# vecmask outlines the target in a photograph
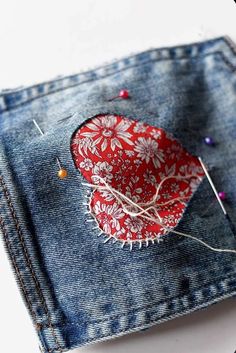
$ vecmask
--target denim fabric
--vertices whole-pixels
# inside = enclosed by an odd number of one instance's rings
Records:
[[[86,223],[86,209],[84,205],[87,188],[81,184],[84,180],[75,168],[70,149],[71,137],[80,124],[95,115],[108,112],[123,115],[165,129],[178,138],[188,151],[194,155],[201,156],[208,165],[217,188],[226,192],[228,196],[225,205],[232,221],[236,225],[236,75],[236,52],[227,38],[218,38],[209,41],[183,46],[150,50],[115,62],[88,72],[43,83],[27,88],[2,92],[0,96],[0,129],[1,133],[0,152],[0,224],[4,242],[22,294],[39,336],[43,352],[58,352],[140,330],[201,308],[234,295],[236,291],[236,255],[216,253],[191,240],[171,234],[161,243],[130,251],[128,247],[121,248],[119,244],[103,243],[103,238],[97,238],[93,223]],[[206,178],[205,178],[193,196],[181,221],[177,228],[192,234],[216,247],[236,248],[236,240],[230,227],[225,219]],[[107,101],[123,88],[127,88],[132,96],[129,100]],[[63,180],[58,179],[56,157],[60,158],[63,165],[68,171],[69,177]],[[203,144],[203,136],[212,136],[216,142],[214,148]],[[36,120],[45,133],[42,137],[33,124],[32,119]]]

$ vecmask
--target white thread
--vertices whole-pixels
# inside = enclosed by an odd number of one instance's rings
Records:
[[[104,241],[104,243],[106,243],[113,237],[111,236],[109,237],[107,237]]]
[[[146,211],[153,210],[157,215],[158,217],[158,213],[155,207],[155,206],[151,206],[139,212],[135,213],[136,212],[127,211],[127,207],[125,210],[124,208],[124,212],[128,214],[133,217],[136,216],[141,216]],[[177,197],[164,203],[158,203],[155,205],[159,207],[161,206],[168,205],[166,204],[177,202],[175,201],[180,201],[181,203],[184,199],[188,199],[190,197]],[[143,204],[140,203],[139,205],[145,206],[144,202]],[[160,219],[161,221],[161,218]]]
[[[191,175],[181,176],[168,176],[163,179],[158,186],[155,194],[153,200],[147,203],[144,203],[140,205],[135,203],[123,194],[109,186],[103,178],[102,178],[98,175],[93,175],[92,178],[96,178],[103,182],[105,184],[105,188],[104,186],[86,183],[82,183],[82,185],[84,185],[92,187],[101,190],[109,190],[112,194],[119,202],[122,205],[123,211],[133,217],[136,216],[141,215],[144,213],[148,213],[148,209],[149,210],[154,208],[154,212],[155,212],[160,222],[162,222],[162,218],[159,215],[155,207],[151,206],[147,209],[142,208],[141,205],[143,206],[147,206],[153,204],[154,202],[156,207],[157,206],[162,206],[163,204],[164,203],[158,204],[155,203],[157,199],[161,187],[164,182],[169,179],[177,179],[182,180],[195,177],[200,179],[200,177],[196,175],[190,174]],[[140,209],[140,213],[129,211],[121,200],[122,198],[132,205],[133,206]],[[178,198],[170,200],[173,201],[177,201],[177,200],[181,201],[187,197],[183,197],[185,198]],[[116,196],[119,195],[121,199],[120,199]]]
[[[100,180],[105,186],[88,183],[81,183],[84,185],[100,190],[105,190],[110,191],[112,195],[116,198],[117,202],[121,205],[124,211],[128,214],[130,214],[123,202],[122,199],[126,201],[129,205],[133,206],[141,211],[140,215],[144,218],[152,221],[163,227],[168,233],[171,232],[175,234],[189,238],[194,240],[213,251],[218,252],[232,253],[236,253],[236,250],[232,249],[224,249],[212,247],[212,246],[202,240],[195,237],[190,234],[184,233],[165,226],[163,223],[159,222],[145,209],[139,205],[117,190],[111,187],[103,178],[98,175],[93,175],[92,178],[96,178]],[[166,180],[172,178],[180,178],[177,176],[170,176],[162,180],[161,185]],[[181,178],[186,179],[188,178],[199,177],[195,175],[187,175]],[[149,240],[147,238],[146,242],[146,246],[150,245],[149,244]],[[105,242],[109,241],[112,237],[110,235]],[[158,195],[156,191],[154,198],[157,199]],[[160,183],[157,189],[159,193],[160,187]],[[125,243],[123,240],[122,247],[123,247]],[[147,216],[142,215],[147,213]],[[134,216],[137,216],[136,212]],[[132,242],[129,243],[132,244]]]

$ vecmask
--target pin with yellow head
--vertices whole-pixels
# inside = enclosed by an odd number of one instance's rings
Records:
[[[68,175],[68,173],[66,169],[62,167],[61,163],[58,157],[56,157],[56,160],[59,167],[59,169],[57,173],[57,174],[60,179],[65,179]],[[33,121],[33,122],[35,126],[41,135],[44,136],[44,133],[40,126],[38,124],[34,118]]]
[[[66,169],[62,167],[61,163],[58,157],[55,159],[57,159],[57,163],[59,167],[59,169],[57,173],[57,174],[60,179],[64,179],[67,178],[68,174],[68,173]]]

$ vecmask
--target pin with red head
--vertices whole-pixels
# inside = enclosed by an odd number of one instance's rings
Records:
[[[129,91],[127,89],[124,89],[120,90],[120,91],[118,95],[113,97],[108,100],[108,101],[112,101],[116,99],[123,99],[125,100],[130,98]]]

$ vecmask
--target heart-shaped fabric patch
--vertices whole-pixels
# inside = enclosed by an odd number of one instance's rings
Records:
[[[144,242],[148,245],[149,241],[153,242],[160,239],[177,225],[181,218],[188,202],[201,180],[204,174],[198,159],[187,152],[180,143],[164,130],[139,121],[129,119],[123,116],[111,114],[100,114],[86,121],[73,135],[71,143],[71,150],[75,165],[90,185],[92,189],[88,205],[89,211],[96,222],[101,233],[105,234],[110,239],[121,241],[123,245],[128,242],[132,248],[133,243],[138,242],[141,247]]]

